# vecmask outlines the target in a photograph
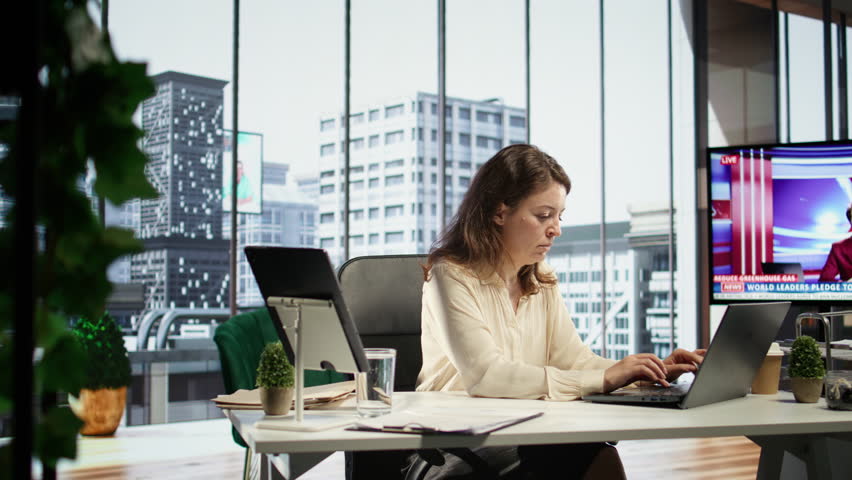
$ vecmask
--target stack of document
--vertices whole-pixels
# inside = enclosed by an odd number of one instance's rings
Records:
[[[354,394],[355,385],[354,380],[305,388],[303,392],[304,404],[304,409],[321,409],[334,408]],[[257,410],[262,409],[260,398],[259,389],[248,390],[241,389],[231,394],[224,395],[220,394],[212,400],[219,408],[251,410]],[[293,402],[295,407],[295,398]]]
[[[359,420],[348,429],[401,433],[430,434],[450,434],[473,435],[485,434],[541,416],[543,412],[532,412],[526,411],[520,413],[516,410],[478,410],[445,408],[441,409],[419,408],[410,408],[378,417]]]

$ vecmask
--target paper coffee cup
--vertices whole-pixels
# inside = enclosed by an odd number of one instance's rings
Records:
[[[773,342],[769,349],[765,358],[753,381],[751,388],[751,393],[756,394],[774,394],[778,392],[781,365],[784,354],[777,342]]]

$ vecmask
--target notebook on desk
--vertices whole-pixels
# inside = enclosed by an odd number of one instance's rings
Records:
[[[746,395],[755,376],[790,307],[790,302],[776,302],[774,303],[735,304],[728,306],[692,384],[677,384],[670,387],[655,386],[649,387],[627,387],[609,393],[587,395],[582,398],[591,402],[674,407],[685,409],[741,397]]]

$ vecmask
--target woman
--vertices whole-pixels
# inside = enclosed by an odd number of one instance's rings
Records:
[[[560,222],[571,181],[554,159],[532,145],[511,145],[498,152],[480,168],[449,228],[429,256],[424,269],[422,332],[423,365],[418,380],[417,391],[442,391],[463,390],[474,396],[568,401],[593,392],[608,392],[642,379],[667,385],[682,373],[695,371],[703,352],[678,349],[664,361],[652,354],[635,354],[618,361],[597,356],[581,341],[558,290],[552,269],[543,262],[560,230]],[[623,473],[615,451],[603,444],[521,448],[519,452],[478,451],[491,463],[511,463],[517,458],[532,471],[551,459],[578,478],[583,478],[596,455],[609,454],[617,464],[609,475]],[[438,476],[454,468],[449,461]]]

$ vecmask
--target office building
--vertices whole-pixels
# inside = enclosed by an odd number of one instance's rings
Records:
[[[605,318],[606,351],[609,358],[619,359],[638,352],[653,352],[663,359],[671,353],[671,332],[674,332],[674,343],[678,342],[677,316],[670,318],[669,313],[668,220],[668,211],[660,207],[644,205],[631,207],[629,221],[606,223],[606,259],[603,266],[600,261],[600,225],[586,225],[563,227],[561,236],[557,238],[546,260],[556,271],[560,290],[579,334],[586,344],[597,353],[602,353],[603,333],[600,319]],[[606,314],[602,317],[601,294],[601,280],[605,270],[606,279]]]
[[[317,203],[319,199],[319,179],[314,176],[303,176],[295,178],[296,183],[298,190],[308,197],[313,203]]]
[[[145,134],[143,149],[151,157],[146,171],[150,181],[160,194],[157,199],[141,200],[139,208],[139,237],[143,240],[145,251],[131,257],[130,281],[145,284],[145,309],[184,307],[197,308],[223,308],[228,306],[228,242],[222,238],[222,208],[221,204],[223,133],[223,110],[225,81],[171,71],[152,76],[156,86],[156,94],[142,103],[142,124]]]
[[[630,211],[629,231],[625,235],[630,250],[633,256],[634,274],[635,324],[634,331],[639,333],[635,343],[636,352],[653,352],[662,359],[670,354],[672,341],[676,345],[683,341],[677,313],[678,292],[675,288],[670,294],[670,280],[673,273],[676,286],[678,280],[677,257],[673,254],[674,267],[670,273],[669,266],[669,211],[666,206],[643,205],[632,207]]]
[[[350,116],[350,257],[379,254],[425,252],[436,239],[440,228],[440,201],[437,132],[438,127],[437,96],[419,92],[413,96],[353,110]],[[507,106],[496,100],[479,101],[447,97],[446,107],[447,133],[445,137],[447,167],[444,178],[447,220],[454,214],[477,168],[502,147],[514,143],[524,143],[526,115],[523,109]],[[322,117],[320,126],[319,246],[328,250],[333,262],[340,266],[343,260],[343,153],[341,115]]]
[[[600,227],[596,225],[586,225],[563,227],[561,236],[556,239],[546,260],[555,270],[561,295],[565,301],[580,337],[596,353],[601,354],[604,339],[608,358],[620,359],[636,351],[635,312],[636,297],[634,289],[635,277],[634,253],[629,249],[625,235],[628,231],[629,222],[614,222],[606,225],[606,296],[607,300],[606,315],[602,317],[601,301],[602,296],[601,279],[603,268],[600,259]],[[606,321],[605,338],[601,322],[602,318]]]

